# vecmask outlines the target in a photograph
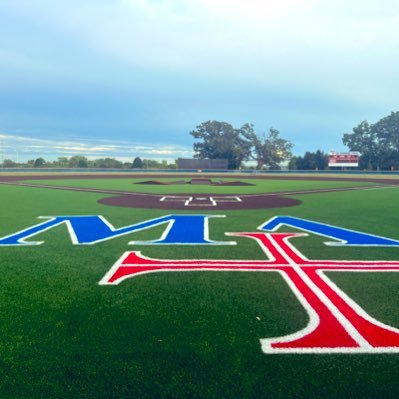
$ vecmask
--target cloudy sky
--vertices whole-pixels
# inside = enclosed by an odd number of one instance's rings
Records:
[[[40,156],[47,159],[82,154],[92,158],[108,156],[129,160],[136,156],[161,159],[191,156],[193,139],[189,134],[199,123],[212,119],[227,121],[238,127],[247,122],[253,123],[258,132],[265,132],[272,126],[280,130],[281,135],[294,143],[294,153],[301,154],[307,150],[345,150],[341,140],[343,134],[363,120],[375,121],[399,108],[399,2],[394,0],[79,0],[0,0],[0,156],[23,160]]]

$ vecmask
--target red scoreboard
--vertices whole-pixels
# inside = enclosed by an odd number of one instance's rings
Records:
[[[329,159],[328,166],[331,167],[358,167],[359,165],[359,159],[360,155],[358,152],[340,153],[331,152],[329,155]]]

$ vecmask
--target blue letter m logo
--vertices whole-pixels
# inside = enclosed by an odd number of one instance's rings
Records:
[[[135,242],[138,244],[187,244],[202,245],[200,244],[221,245],[231,245],[235,242],[218,242],[209,240],[208,231],[208,219],[211,217],[218,217],[213,215],[169,215],[116,229],[102,216],[96,215],[94,216],[67,216],[41,217],[49,220],[0,239],[0,246],[21,245],[40,245],[42,242],[26,240],[52,228],[63,224],[67,226],[73,244],[78,245],[91,245],[132,233],[148,229],[157,226],[165,224],[166,227],[162,235],[158,240],[141,242]]]

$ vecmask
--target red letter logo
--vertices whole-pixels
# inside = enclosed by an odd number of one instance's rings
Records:
[[[281,274],[309,315],[309,323],[304,329],[289,335],[276,338],[264,338],[260,340],[262,351],[269,354],[286,353],[399,353],[399,330],[380,322],[369,315],[357,304],[342,291],[325,275],[325,271],[354,272],[399,272],[399,261],[337,261],[309,260],[290,244],[290,238],[307,235],[290,233],[237,233],[230,235],[248,237],[257,241],[267,256],[267,260],[262,261],[184,260],[161,260],[146,258],[138,252],[126,252],[99,283],[116,285],[125,279],[147,273],[161,272],[204,271],[276,271]]]

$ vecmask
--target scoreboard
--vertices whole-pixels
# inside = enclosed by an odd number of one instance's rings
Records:
[[[342,153],[331,152],[329,155],[328,162],[328,166],[331,167],[358,167],[359,163],[360,153],[356,152]]]
[[[177,169],[185,169],[194,170],[192,169],[201,170],[205,169],[212,170],[224,170],[228,169],[228,159],[190,159],[181,158],[177,159]]]

